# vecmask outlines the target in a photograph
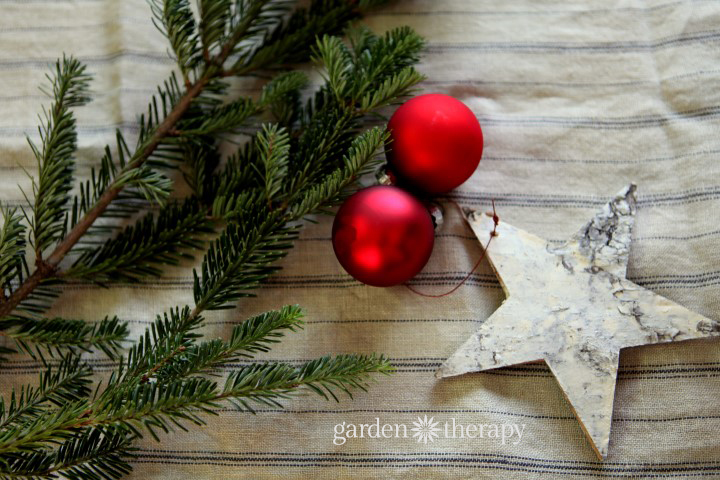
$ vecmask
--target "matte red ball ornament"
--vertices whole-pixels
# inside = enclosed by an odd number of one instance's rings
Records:
[[[483,136],[480,124],[471,110],[459,100],[444,94],[427,94],[412,98],[399,107],[393,115],[388,125],[392,140],[386,149],[386,154],[390,168],[399,178],[410,186],[431,194],[443,193],[458,187],[472,175],[480,161],[483,149]]]
[[[401,284],[415,276],[426,264],[431,254],[434,242],[434,229],[431,217],[424,205],[408,192],[393,186],[374,186],[359,191],[347,199],[335,216],[332,233],[332,242],[335,253],[342,267],[357,280],[369,285],[383,287]]]

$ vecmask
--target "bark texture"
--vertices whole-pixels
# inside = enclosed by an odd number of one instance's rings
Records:
[[[488,248],[487,255],[505,291],[507,299],[441,367],[435,375],[445,377],[542,360],[549,365],[598,455],[604,459],[608,450],[619,355],[621,348],[720,335],[720,323],[691,311],[626,279],[626,273],[636,201],[636,186],[632,183],[622,190],[564,245],[555,248],[539,237],[500,221],[496,235]],[[485,213],[474,211],[468,213],[467,219],[481,244],[485,245],[494,226],[492,217]]]

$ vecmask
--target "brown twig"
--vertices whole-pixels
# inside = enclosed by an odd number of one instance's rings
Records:
[[[99,198],[95,205],[80,220],[69,232],[46,259],[38,263],[35,270],[8,299],[0,304],[0,317],[8,315],[46,279],[53,276],[57,271],[60,263],[74,246],[78,242],[121,191],[122,187],[110,186]],[[138,168],[149,158],[158,146],[169,134],[188,109],[195,98],[199,95],[210,80],[210,77],[201,77],[180,99],[165,119],[161,122],[148,142],[142,150],[131,162],[133,168]]]
[[[34,272],[6,299],[0,299],[0,318],[8,315],[44,281],[56,274],[60,263],[71,250],[122,191],[122,187],[111,185],[99,198],[95,204],[67,234],[48,257],[38,264]],[[212,79],[223,74],[222,66],[231,54],[237,43],[247,31],[259,9],[249,14],[245,22],[239,26],[218,54],[207,62],[203,75],[194,83],[188,85],[184,94],[166,117],[158,126],[150,139],[142,149],[129,163],[134,169],[140,167],[152,154],[164,139],[177,133],[176,125],[187,111],[195,98],[199,95]],[[242,69],[243,75],[250,69]],[[262,68],[260,64],[253,68]]]

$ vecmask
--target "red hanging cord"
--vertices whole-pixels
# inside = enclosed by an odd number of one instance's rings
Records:
[[[407,283],[403,285],[417,295],[430,298],[438,298],[450,295],[459,289],[472,275],[479,266],[486,256],[487,250],[492,240],[497,234],[497,227],[499,223],[499,217],[496,212],[494,198],[492,201],[494,227],[487,242],[484,247],[482,254],[469,273],[464,277],[460,283],[447,292],[440,294],[427,294],[417,290]],[[458,203],[453,201],[463,215],[462,208]]]

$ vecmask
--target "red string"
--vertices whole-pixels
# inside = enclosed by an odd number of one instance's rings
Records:
[[[412,292],[423,297],[438,298],[450,295],[459,289],[472,275],[479,266],[486,256],[487,250],[492,240],[497,234],[497,227],[499,223],[499,218],[496,212],[494,198],[492,201],[494,227],[487,242],[484,247],[482,254],[469,273],[464,277],[460,283],[447,292],[440,294],[427,294],[417,290],[407,283],[403,285]],[[463,215],[462,208],[458,203],[453,201],[452,203],[456,205]]]

